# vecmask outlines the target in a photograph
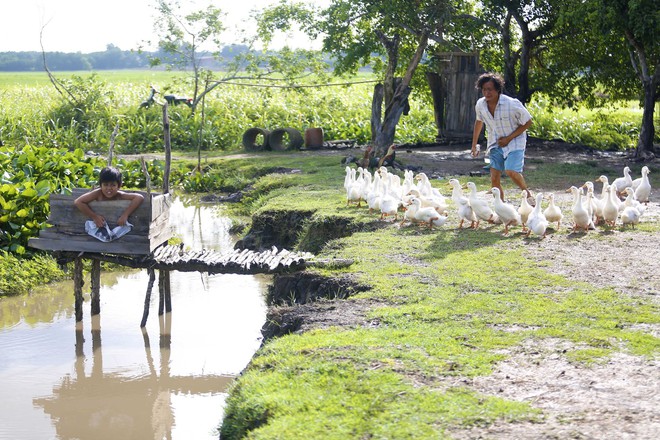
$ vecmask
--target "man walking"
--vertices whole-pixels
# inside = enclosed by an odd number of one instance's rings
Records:
[[[504,81],[501,76],[493,73],[485,73],[480,76],[476,83],[476,87],[481,90],[483,96],[476,102],[476,120],[474,126],[471,153],[476,158],[479,154],[477,143],[484,124],[486,125],[488,142],[486,153],[490,158],[490,166],[491,186],[499,188],[502,201],[505,194],[501,186],[501,178],[502,172],[506,173],[518,187],[527,192],[528,198],[533,198],[522,175],[526,142],[526,131],[532,124],[531,115],[519,100],[503,95]]]

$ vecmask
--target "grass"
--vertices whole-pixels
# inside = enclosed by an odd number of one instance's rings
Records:
[[[372,289],[341,301],[366,301],[375,305],[364,319],[376,325],[325,328],[268,340],[231,390],[222,431],[223,438],[284,439],[302,438],[447,438],[449,428],[491,424],[495,422],[540,421],[543,415],[529,404],[479,394],[461,385],[466,378],[491,374],[496,363],[505,359],[525,342],[558,339],[571,343],[565,354],[566,360],[586,366],[604,361],[618,351],[655,360],[660,352],[660,340],[635,326],[660,324],[657,305],[643,298],[621,295],[608,287],[579,283],[549,272],[546,264],[527,259],[524,242],[488,230],[462,231],[447,228],[432,232],[410,228],[384,227],[334,239],[325,246],[319,257],[352,259],[356,262],[348,268],[318,270],[323,276],[353,276],[357,282],[369,284]],[[326,159],[290,158],[290,165],[315,172],[286,178],[289,187],[263,195],[261,210],[314,209],[316,218],[339,216],[367,225],[372,221],[364,209],[346,208],[341,187],[343,167]],[[601,171],[589,164],[568,169],[577,179]],[[567,170],[554,164],[543,171],[544,178]]]

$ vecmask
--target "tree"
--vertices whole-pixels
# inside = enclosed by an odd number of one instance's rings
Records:
[[[553,81],[544,82],[543,65],[540,61],[547,50],[551,39],[556,38],[555,26],[563,0],[483,0],[483,10],[474,19],[478,22],[485,23],[499,34],[501,48],[495,50],[495,57],[501,60],[501,68],[505,82],[506,91],[508,95],[518,98],[522,103],[528,103],[535,92],[543,90],[548,91],[547,85]],[[482,49],[493,52],[491,48],[482,45]]]
[[[563,61],[559,67],[562,71],[565,87],[577,86],[581,99],[593,104],[601,95],[613,99],[625,99],[638,98],[643,105],[643,112],[639,137],[635,155],[642,160],[655,156],[654,144],[655,132],[653,121],[655,103],[660,99],[660,10],[657,6],[657,0],[586,0],[570,2],[562,17],[562,25],[567,36],[556,43],[554,49],[557,53],[556,59]],[[602,92],[597,96],[594,91]]]
[[[312,38],[322,38],[324,52],[331,54],[334,60],[334,74],[356,73],[360,67],[370,65],[383,81],[375,87],[372,103],[372,141],[376,155],[383,155],[394,139],[396,127],[407,106],[407,99],[412,90],[411,83],[430,42],[443,42],[443,31],[451,9],[451,2],[447,0],[438,1],[422,0],[333,0],[327,8],[321,9],[284,1],[260,15],[260,28],[268,31],[289,29],[294,21]]]
[[[221,19],[223,15],[220,9],[210,5],[205,9],[192,12],[184,13],[178,0],[156,0],[156,9],[158,14],[154,24],[154,28],[159,39],[158,46],[167,57],[153,57],[151,61],[152,66],[166,63],[169,68],[191,69],[191,79],[193,91],[192,104],[193,114],[200,100],[200,86],[212,76],[212,72],[202,67],[202,49],[205,44],[217,49],[220,45],[220,35],[225,30]]]

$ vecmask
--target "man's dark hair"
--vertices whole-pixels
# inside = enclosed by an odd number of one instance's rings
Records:
[[[100,171],[99,178],[99,184],[115,182],[120,186],[122,182],[122,173],[117,169],[113,167],[105,167]]]
[[[483,85],[487,82],[492,81],[495,89],[498,93],[502,93],[504,90],[505,81],[499,74],[488,72],[480,75],[475,84],[475,87],[480,90],[482,89]]]

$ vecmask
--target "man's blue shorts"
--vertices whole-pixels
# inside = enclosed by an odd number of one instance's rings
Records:
[[[489,153],[490,161],[490,166],[494,169],[501,171],[509,170],[522,173],[524,165],[524,150],[516,150],[510,151],[506,158],[504,158],[502,148],[496,147],[491,149]]]

